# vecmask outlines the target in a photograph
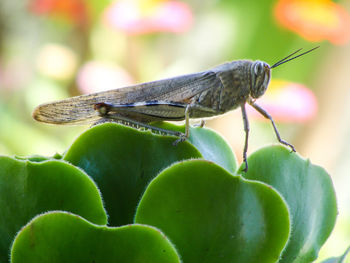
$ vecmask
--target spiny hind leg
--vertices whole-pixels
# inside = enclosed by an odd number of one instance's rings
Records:
[[[106,116],[97,121],[93,126],[101,123],[110,122],[118,123],[131,127],[138,129],[139,128],[143,128],[158,132],[158,133],[166,135],[170,135],[180,137],[180,138],[185,136],[186,135],[180,132],[161,128],[151,125],[141,122],[122,116],[110,115],[112,116]]]
[[[161,133],[161,134],[177,136],[177,137],[181,137],[185,136],[183,133],[176,131],[161,128],[139,121],[123,116],[122,115],[117,113],[115,109],[132,107],[132,105],[131,104],[125,105],[114,105],[109,103],[105,103],[103,102],[101,103],[97,103],[94,105],[94,109],[99,112],[100,117],[101,117],[93,126],[101,123],[108,122],[112,122],[124,124],[124,125],[136,128],[140,128],[140,127]]]

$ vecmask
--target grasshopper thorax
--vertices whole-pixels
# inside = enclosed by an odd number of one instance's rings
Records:
[[[250,72],[251,76],[251,83],[250,94],[252,98],[258,98],[264,94],[268,86],[270,79],[270,75],[271,70],[269,65],[267,63],[260,61],[254,61],[251,66]]]

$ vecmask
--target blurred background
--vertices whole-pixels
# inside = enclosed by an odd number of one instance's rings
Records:
[[[242,0],[118,0],[0,0],[0,155],[52,155],[57,152],[62,153],[86,127],[54,126],[35,122],[31,117],[32,110],[41,103],[87,93],[96,92],[188,73],[198,72],[227,61],[243,59],[262,60],[272,64],[300,48],[309,49],[320,44],[320,48],[307,55],[273,69],[273,78],[268,90],[258,103],[272,115],[278,125],[282,138],[293,144],[301,155],[326,169],[333,178],[338,198],[339,214],[336,227],[320,254],[320,259],[342,254],[350,244],[350,93],[349,85],[350,71],[350,1],[312,0]],[[222,134],[231,145],[240,162],[244,140],[243,123],[239,109],[218,118],[207,121],[207,125]],[[271,125],[248,106],[251,127],[249,152],[276,141]]]

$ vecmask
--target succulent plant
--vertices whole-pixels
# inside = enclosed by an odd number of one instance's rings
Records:
[[[24,158],[0,157],[0,262],[104,262],[170,262],[198,263],[259,262],[310,262],[316,259],[319,251],[333,229],[337,214],[336,198],[331,179],[325,170],[280,145],[264,147],[248,157],[249,169],[246,174],[238,165],[235,157],[225,140],[213,131],[205,128],[191,128],[191,138],[187,141],[173,146],[174,137],[154,134],[149,131],[142,131],[112,123],[105,123],[89,129],[77,138],[64,154],[49,158],[39,156]],[[159,123],[164,128],[181,130],[185,127]]]

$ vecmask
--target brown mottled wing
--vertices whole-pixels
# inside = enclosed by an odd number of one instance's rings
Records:
[[[50,103],[40,105],[33,111],[33,118],[38,121],[55,124],[86,124],[95,122],[102,118],[97,111],[93,110],[96,103],[106,103],[115,105],[120,104],[127,104],[148,101],[158,100],[178,102],[184,102],[188,100],[192,97],[208,89],[220,86],[221,82],[214,72],[208,71],[198,73],[180,76],[172,78],[140,84],[128,87],[102,92],[74,97]]]

